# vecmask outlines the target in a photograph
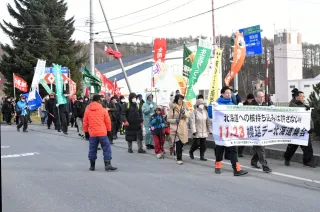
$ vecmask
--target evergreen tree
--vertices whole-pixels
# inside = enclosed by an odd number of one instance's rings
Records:
[[[71,77],[77,84],[77,88],[80,88],[81,77],[80,68],[81,63],[85,61],[85,57],[77,58],[77,54],[83,46],[75,44],[75,41],[71,38],[75,30],[74,26],[74,18],[66,19],[67,4],[62,0],[15,0],[15,10],[9,3],[7,6],[9,13],[17,22],[17,26],[4,20],[0,25],[5,34],[9,36],[12,42],[12,46],[7,44],[1,46],[5,53],[0,62],[0,72],[4,75],[7,80],[5,91],[8,95],[13,95],[13,81],[12,77],[13,73],[17,74],[27,81],[28,85],[31,84],[36,64],[38,59],[46,60],[46,66],[52,66],[53,63],[68,67],[71,71]]]
[[[314,108],[312,112],[312,119],[314,123],[314,129],[317,136],[320,136],[320,83],[313,85],[313,90],[314,90],[310,95],[308,101],[310,105],[310,107]]]

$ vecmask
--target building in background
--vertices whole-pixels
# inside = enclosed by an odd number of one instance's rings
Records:
[[[274,51],[275,85],[275,93],[271,98],[273,102],[288,102],[292,99],[291,94],[292,87],[291,82],[298,81],[303,79],[303,70],[302,66],[303,62],[302,41],[301,34],[293,30],[285,30],[278,31],[274,36]]]

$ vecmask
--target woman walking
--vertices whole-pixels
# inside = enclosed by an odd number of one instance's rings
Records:
[[[205,105],[204,100],[200,98],[196,100],[196,107],[190,117],[190,124],[191,132],[193,136],[193,143],[190,149],[189,154],[191,159],[194,159],[194,151],[196,151],[200,146],[200,160],[204,161],[208,161],[204,157],[204,156],[206,149],[206,138],[210,135],[208,134],[212,134],[211,124],[211,120],[209,119],[207,110],[205,109]]]
[[[170,135],[175,145],[177,160],[177,164],[181,165],[183,164],[182,159],[182,151],[183,145],[187,143],[188,141],[188,135],[187,118],[189,117],[189,113],[185,103],[183,101],[184,97],[180,94],[177,94],[174,99],[174,101],[172,105],[168,114],[167,120],[170,124]]]

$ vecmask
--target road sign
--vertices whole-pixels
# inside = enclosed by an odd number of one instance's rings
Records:
[[[53,67],[46,67],[45,70],[45,74],[53,74]],[[66,67],[62,67],[61,69],[61,73],[64,74],[68,74],[68,68]]]
[[[44,77],[43,77],[47,84],[55,84],[55,78],[53,73],[47,73],[49,74],[45,74]],[[66,74],[62,74],[63,83],[68,84],[68,75]]]
[[[256,25],[258,26],[253,26],[248,28],[240,29],[239,32],[242,33],[243,33],[245,42],[246,44],[246,56],[250,56],[261,55],[263,52],[263,48],[261,36],[261,32],[260,25]]]

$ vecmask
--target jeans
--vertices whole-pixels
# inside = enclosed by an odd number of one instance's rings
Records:
[[[99,136],[97,137],[90,137],[89,140],[89,151],[88,156],[89,160],[96,160],[97,158],[97,151],[99,142],[103,151],[104,160],[110,160],[112,159],[112,155],[111,146],[107,136]]]

